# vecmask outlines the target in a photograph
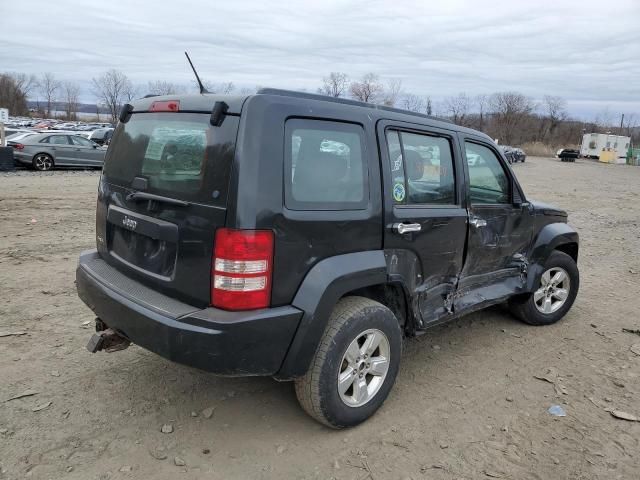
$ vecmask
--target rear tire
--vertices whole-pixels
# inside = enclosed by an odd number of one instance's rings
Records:
[[[54,159],[50,155],[43,153],[39,153],[34,156],[32,163],[34,169],[40,171],[48,171],[54,168]]]
[[[563,318],[573,305],[579,289],[579,273],[575,260],[564,252],[554,251],[545,262],[543,274],[534,292],[511,299],[509,305],[511,312],[522,321],[528,324],[537,326],[553,324]]]
[[[373,415],[384,402],[394,383],[399,367],[402,348],[402,335],[398,321],[393,313],[383,305],[367,298],[354,296],[341,299],[332,313],[311,365],[305,375],[295,381],[296,395],[303,409],[313,418],[327,426],[338,429],[357,425]]]

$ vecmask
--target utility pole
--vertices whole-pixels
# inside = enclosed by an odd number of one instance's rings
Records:
[[[620,128],[620,135],[624,134],[623,133],[623,126],[624,116],[624,112],[621,117]]]

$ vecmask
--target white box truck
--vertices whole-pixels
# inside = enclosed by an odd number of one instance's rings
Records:
[[[580,151],[580,155],[583,157],[600,159],[599,158],[602,151],[615,151],[616,158],[626,158],[631,139],[627,136],[620,136],[612,134],[599,133],[584,134]]]

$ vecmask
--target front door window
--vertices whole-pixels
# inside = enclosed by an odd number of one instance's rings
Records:
[[[470,142],[465,142],[466,155],[469,168],[469,181],[470,199],[472,204],[505,204],[509,203],[510,194],[509,179],[497,156],[492,150],[485,146]]]

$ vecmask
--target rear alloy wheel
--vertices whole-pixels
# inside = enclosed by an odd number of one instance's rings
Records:
[[[348,407],[360,407],[375,397],[383,384],[389,367],[390,359],[390,347],[388,339],[382,331],[375,329],[369,329],[353,340],[347,349],[342,359],[340,370],[338,374],[338,389],[341,399]]]
[[[575,260],[564,252],[554,251],[549,257],[545,265],[537,287],[532,293],[512,298],[509,303],[512,313],[526,323],[533,325],[550,325],[560,320],[569,310],[573,304],[577,295],[579,286],[579,274]]]
[[[49,154],[40,153],[35,156],[33,160],[33,166],[35,170],[42,171],[47,171],[52,169],[54,165],[53,159]]]
[[[353,296],[344,298],[335,306],[313,360],[306,374],[295,381],[296,394],[303,409],[316,420],[332,428],[343,428],[357,425],[373,415],[386,399],[393,385],[399,368],[402,346],[402,335],[397,318],[387,307],[371,299]]]

